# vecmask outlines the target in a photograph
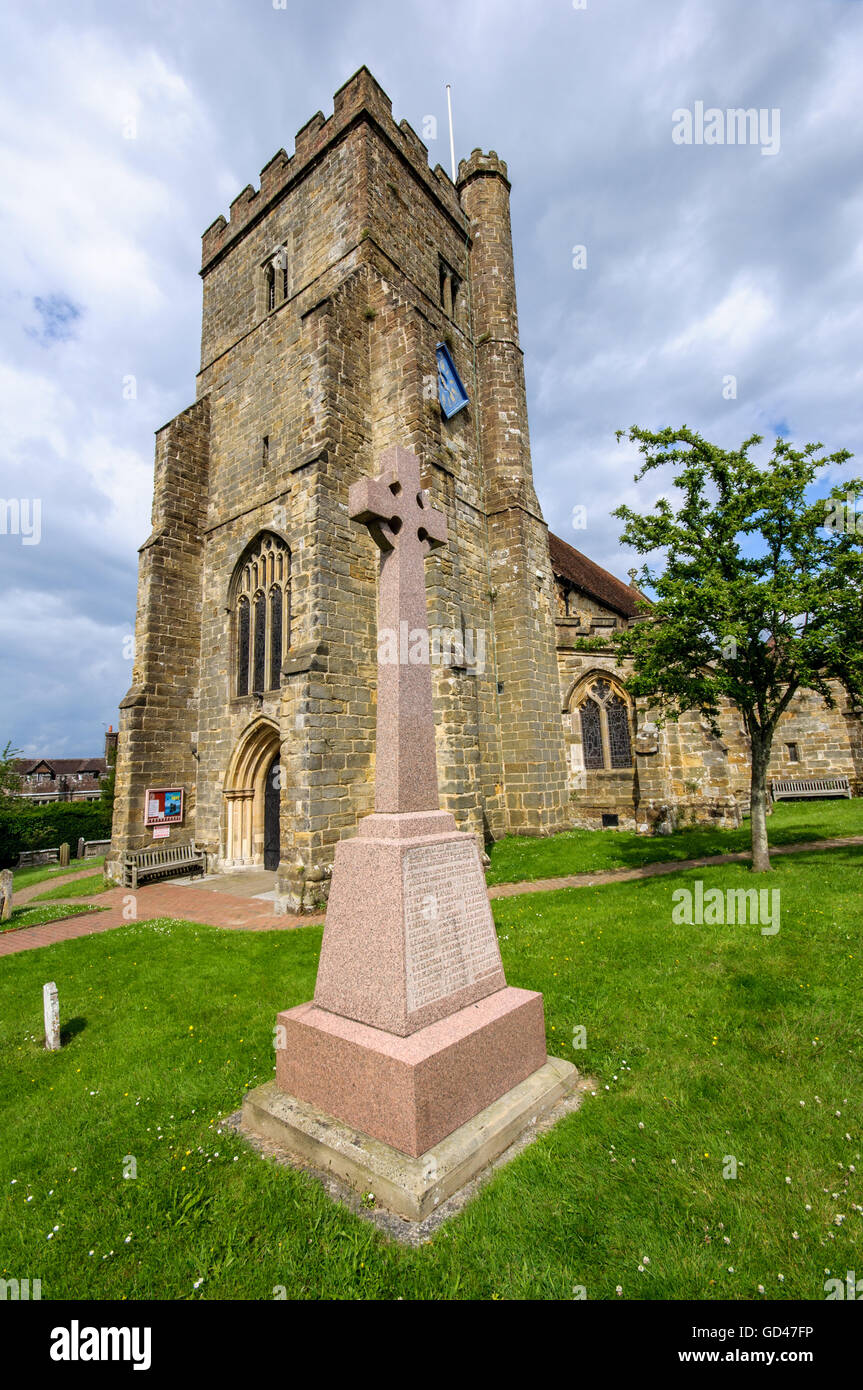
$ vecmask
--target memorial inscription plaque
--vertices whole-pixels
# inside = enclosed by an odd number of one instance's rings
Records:
[[[406,850],[403,862],[403,874],[408,1014],[453,994],[464,988],[494,976],[502,969],[499,947],[482,874],[476,872],[478,856],[475,843],[467,840]]]

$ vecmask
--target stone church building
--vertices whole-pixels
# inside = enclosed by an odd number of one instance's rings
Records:
[[[638,620],[639,594],[547,530],[534,488],[516,304],[506,164],[493,151],[461,161],[455,186],[407,122],[395,123],[390,100],[364,67],[336,93],[330,119],[318,113],[297,133],[293,157],[280,150],[202,237],[202,348],[195,403],[157,432],[152,533],[141,548],[133,682],[121,705],[111,866],[116,871],[123,851],[152,844],[146,794],[153,788],[183,789],[182,821],[161,833],[203,847],[212,870],[274,867],[282,894],[297,904],[307,878],[330,865],[335,845],[374,806],[377,548],[346,511],[350,483],[377,472],[380,452],[397,443],[416,452],[433,505],[446,513],[449,543],[426,560],[429,626],[443,636],[433,669],[441,798],[461,828],[492,838],[606,824],[650,830],[690,819],[736,824],[748,792],[747,749],[738,715],[729,710],[727,737],[715,741],[696,714],[660,731],[626,693],[625,676],[607,654],[576,649],[576,642]],[[784,720],[776,743],[775,774],[847,775],[858,792],[863,782],[862,729],[841,695],[835,712],[813,697],[799,699]],[[449,419],[438,400],[438,353],[446,347],[469,400]]]

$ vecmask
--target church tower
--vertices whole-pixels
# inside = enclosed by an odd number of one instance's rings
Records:
[[[372,809],[376,678],[376,554],[346,512],[350,484],[375,473],[382,450],[400,444],[416,452],[434,506],[446,514],[450,544],[426,566],[441,803],[464,829],[489,837],[563,829],[567,804],[564,736],[555,655],[553,588],[546,531],[533,486],[516,310],[506,165],[475,150],[453,184],[406,121],[395,124],[388,97],[363,67],[335,95],[332,117],[317,113],[297,135],[293,157],[280,150],[262,170],[259,189],[247,186],[204,234],[202,352],[195,404],[157,432],[152,534],[141,550],[133,682],[121,707],[111,868],[116,874],[123,852],[152,843],[147,790],[183,789],[183,816],[162,843],[194,839],[214,869],[276,868],[280,890],[294,906],[315,895],[338,842]],[[437,394],[440,361],[453,364],[468,402],[448,419]]]

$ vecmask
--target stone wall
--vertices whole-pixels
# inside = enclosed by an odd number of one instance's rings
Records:
[[[151,535],[140,550],[137,618],[132,684],[120,707],[112,846],[105,871],[116,875],[122,850],[140,848],[152,840],[152,831],[144,826],[145,791],[149,787],[186,786],[185,824],[171,832],[178,841],[194,838],[195,816],[197,706],[200,686],[201,612],[200,582],[204,509],[208,487],[210,402],[206,395],[157,433]]]
[[[692,710],[660,727],[646,700],[631,701],[630,722],[633,744],[633,772],[585,770],[581,750],[581,730],[576,704],[586,681],[605,674],[624,685],[629,667],[601,649],[574,651],[571,623],[557,621],[559,682],[562,715],[568,754],[570,825],[600,829],[603,815],[617,815],[618,827],[652,833],[687,824],[737,825],[748,810],[750,789],[750,745],[740,713],[726,702],[720,710],[720,739],[713,736],[707,720]],[[861,717],[855,715],[841,686],[832,686],[835,702],[832,710],[816,692],[799,692],[781,719],[775,736],[768,779],[848,776],[854,795],[863,794],[860,755]],[[788,745],[795,743],[799,761],[791,762]]]

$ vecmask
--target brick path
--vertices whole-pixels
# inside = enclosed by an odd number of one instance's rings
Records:
[[[283,930],[321,922],[320,915],[279,915],[274,912],[272,903],[183,884],[162,883],[143,886],[133,895],[130,890],[123,888],[112,889],[93,898],[78,898],[76,902],[103,905],[107,910],[0,934],[0,957],[29,949],[106,931],[125,924],[130,920],[141,922],[160,918],[176,918],[231,929],[256,931]],[[124,901],[134,895],[138,912],[134,919],[123,916]],[[18,904],[26,890],[22,890]]]
[[[320,917],[274,914],[271,903],[185,884],[162,883],[141,887],[137,893],[137,922],[163,918],[177,918],[228,929],[256,931],[284,930],[322,922]],[[131,892],[119,887],[93,898],[76,901],[103,904],[108,910],[0,934],[0,956],[110,930],[131,920],[123,916],[123,901]],[[749,860],[749,850],[704,858],[653,863],[631,869],[620,869],[499,885],[489,888],[490,899],[653,877],[695,868]],[[819,840],[771,847],[771,856],[863,845],[863,835]],[[29,890],[23,889],[16,899],[20,905]],[[34,894],[45,885],[32,885]]]

